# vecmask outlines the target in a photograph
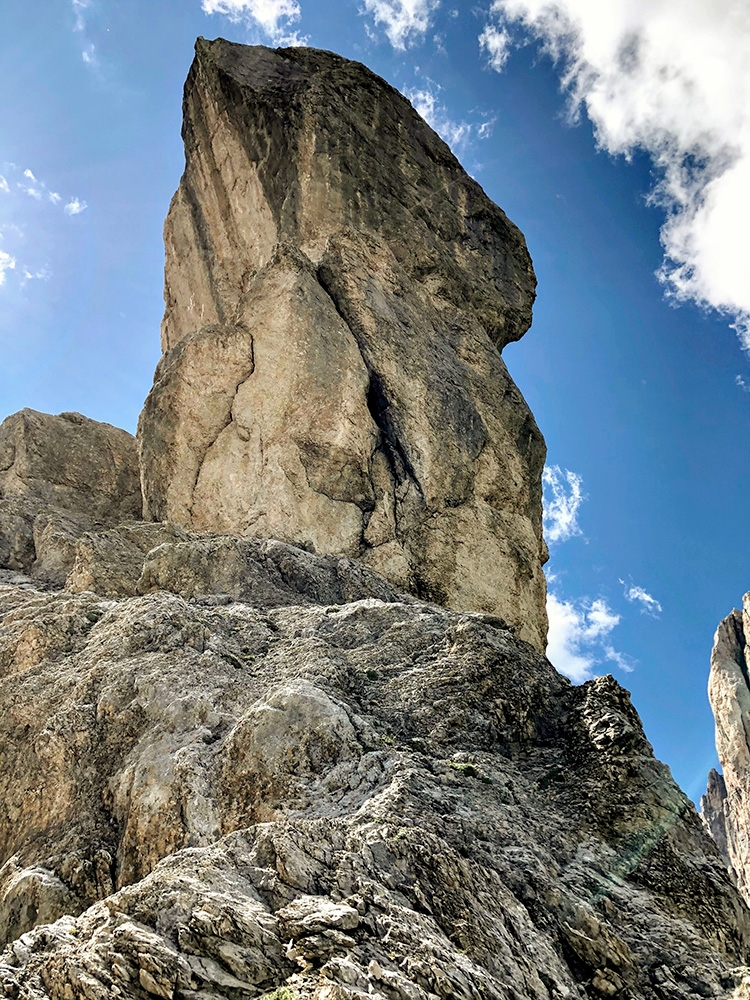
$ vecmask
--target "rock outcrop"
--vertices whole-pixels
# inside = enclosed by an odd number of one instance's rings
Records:
[[[750,903],[750,674],[750,652],[747,638],[750,633],[750,594],[745,594],[742,612],[736,609],[719,624],[714,641],[708,691],[716,725],[716,746],[723,773],[721,777],[712,772],[706,794],[701,803],[704,821],[724,854],[728,864],[736,876],[738,887],[746,900]]]
[[[609,677],[575,688],[495,617],[454,612],[414,600],[383,599],[258,609],[247,603],[188,599],[162,592],[107,601],[94,595],[41,592],[19,578],[0,588],[0,935],[8,946],[0,958],[0,994],[32,1000],[170,997],[215,1000],[251,997],[421,1000],[482,997],[512,1000],[612,997],[656,999],[747,996],[750,917],[691,804],[655,759],[626,693]],[[308,572],[326,567],[324,558],[303,552]]]
[[[523,237],[400,94],[359,64],[311,48],[273,50],[200,39],[184,95],[186,168],[166,223],[166,309],[162,330],[163,355],[138,428],[146,518],[193,530],[277,538],[327,554],[359,559],[398,588],[453,608],[498,613],[541,651],[547,642],[540,483],[544,440],[500,356],[501,347],[522,336],[530,324],[535,280]]]
[[[55,416],[25,409],[7,418],[0,426],[0,568],[32,573],[37,580],[61,586],[74,563],[77,540],[86,532],[109,527],[141,516],[142,502],[137,447],[133,436],[111,425],[94,421],[77,413],[65,413]]]

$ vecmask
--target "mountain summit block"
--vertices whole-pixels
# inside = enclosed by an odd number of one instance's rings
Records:
[[[146,516],[194,530],[278,538],[320,553],[357,558],[401,589],[454,609],[497,613],[542,651],[546,640],[541,491],[545,446],[530,410],[507,372],[500,351],[529,328],[536,281],[523,237],[400,93],[359,64],[310,47],[275,50],[200,39],[185,89],[183,130],[187,165],[166,220],[166,308],[162,329],[163,356],[141,419],[139,433]]]

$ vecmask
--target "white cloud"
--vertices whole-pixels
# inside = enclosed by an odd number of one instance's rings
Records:
[[[666,256],[659,275],[673,299],[715,308],[731,318],[745,348],[750,350],[750,258],[745,237],[750,228],[750,19],[750,7],[745,0],[563,0],[494,0],[492,10],[496,17],[484,32],[520,26],[539,39],[561,64],[563,85],[569,91],[573,113],[583,107],[593,123],[599,146],[613,154],[627,155],[640,148],[650,154],[660,177],[651,199],[664,208],[666,217],[660,234]],[[484,42],[492,60],[492,48]]]
[[[16,265],[16,259],[6,252],[0,250],[0,286],[4,285],[6,278],[6,271],[15,269]]]
[[[54,206],[60,205],[63,201],[63,197],[56,191],[50,190],[46,183],[38,178],[30,168],[21,170],[14,164],[6,162],[4,168],[12,178],[14,186],[13,191],[19,191],[37,201],[47,201]],[[86,202],[74,196],[69,198],[62,209],[70,216],[79,214],[87,208]],[[12,193],[11,186],[6,176],[0,175],[0,191],[10,194]]]
[[[364,0],[364,13],[371,14],[376,25],[382,25],[393,48],[403,51],[410,45],[422,40],[430,27],[431,14],[440,6],[440,0]]]
[[[750,386],[741,375],[737,374],[735,378],[735,384],[739,387],[745,392],[750,392]]]
[[[32,273],[28,268],[24,268],[22,273],[23,275],[24,282],[30,280],[47,280],[51,277],[51,273],[46,267]]]
[[[548,643],[546,655],[555,668],[576,683],[581,683],[594,675],[595,668],[612,661],[621,669],[628,671],[633,669],[625,655],[616,651],[609,640],[610,634],[620,621],[620,616],[614,613],[602,598],[589,603],[565,601],[550,591],[547,597],[547,610],[549,621]]]
[[[88,207],[86,202],[74,197],[64,206],[64,212],[71,217],[82,213]]]
[[[498,72],[502,70],[509,57],[511,39],[508,32],[491,24],[487,24],[479,37],[480,49],[487,53],[489,65]]]
[[[91,6],[91,0],[71,0],[73,12],[75,16],[75,30],[80,32],[84,31],[86,26],[85,13]]]
[[[641,604],[641,612],[647,614],[652,617],[658,617],[662,611],[662,607],[659,601],[652,596],[642,587],[630,584],[625,584],[624,580],[619,580],[625,587],[624,593],[627,600],[632,603],[636,602]]]
[[[544,492],[544,528],[547,541],[552,543],[563,542],[582,533],[577,520],[580,507],[585,498],[582,492],[582,477],[568,470],[562,470],[558,465],[553,466],[545,466],[542,477]]]
[[[452,149],[458,155],[463,154],[474,139],[485,139],[490,137],[495,120],[494,118],[478,122],[457,121],[450,116],[446,107],[439,99],[441,87],[429,79],[423,87],[412,88],[404,87],[403,92],[411,102],[415,109]]]
[[[297,0],[202,0],[201,6],[205,14],[222,14],[234,22],[244,21],[260,28],[275,45],[304,45],[307,41],[295,32],[290,32],[289,27],[300,20],[301,10]]]
[[[90,66],[98,66],[98,61],[95,43],[87,42],[82,50],[81,55],[84,63]]]

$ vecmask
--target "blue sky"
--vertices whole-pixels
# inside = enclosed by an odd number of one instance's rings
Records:
[[[270,44],[305,42],[364,62],[408,95],[526,236],[540,283],[531,333],[504,354],[548,441],[548,526],[553,660],[576,679],[611,671],[631,692],[656,751],[691,797],[700,796],[714,759],[713,724],[705,693],[713,631],[750,585],[750,525],[745,514],[750,488],[750,371],[746,351],[750,305],[750,67],[750,13],[744,0],[493,0],[460,6],[445,0],[5,0],[0,0],[0,44],[3,72],[0,129],[0,418],[24,406],[51,412],[74,409],[133,431],[159,355],[163,256],[160,229],[182,169],[181,92],[196,35]]]

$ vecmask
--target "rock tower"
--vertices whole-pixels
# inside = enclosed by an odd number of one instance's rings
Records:
[[[184,94],[186,169],[166,220],[166,308],[162,329],[163,356],[140,422],[139,437],[146,518],[173,521],[184,528],[282,539],[315,551],[357,558],[397,587],[451,608],[497,613],[542,651],[547,641],[540,480],[546,448],[530,411],[506,370],[500,351],[529,328],[536,281],[523,237],[401,95],[360,64],[311,48],[274,50],[200,39]]]

